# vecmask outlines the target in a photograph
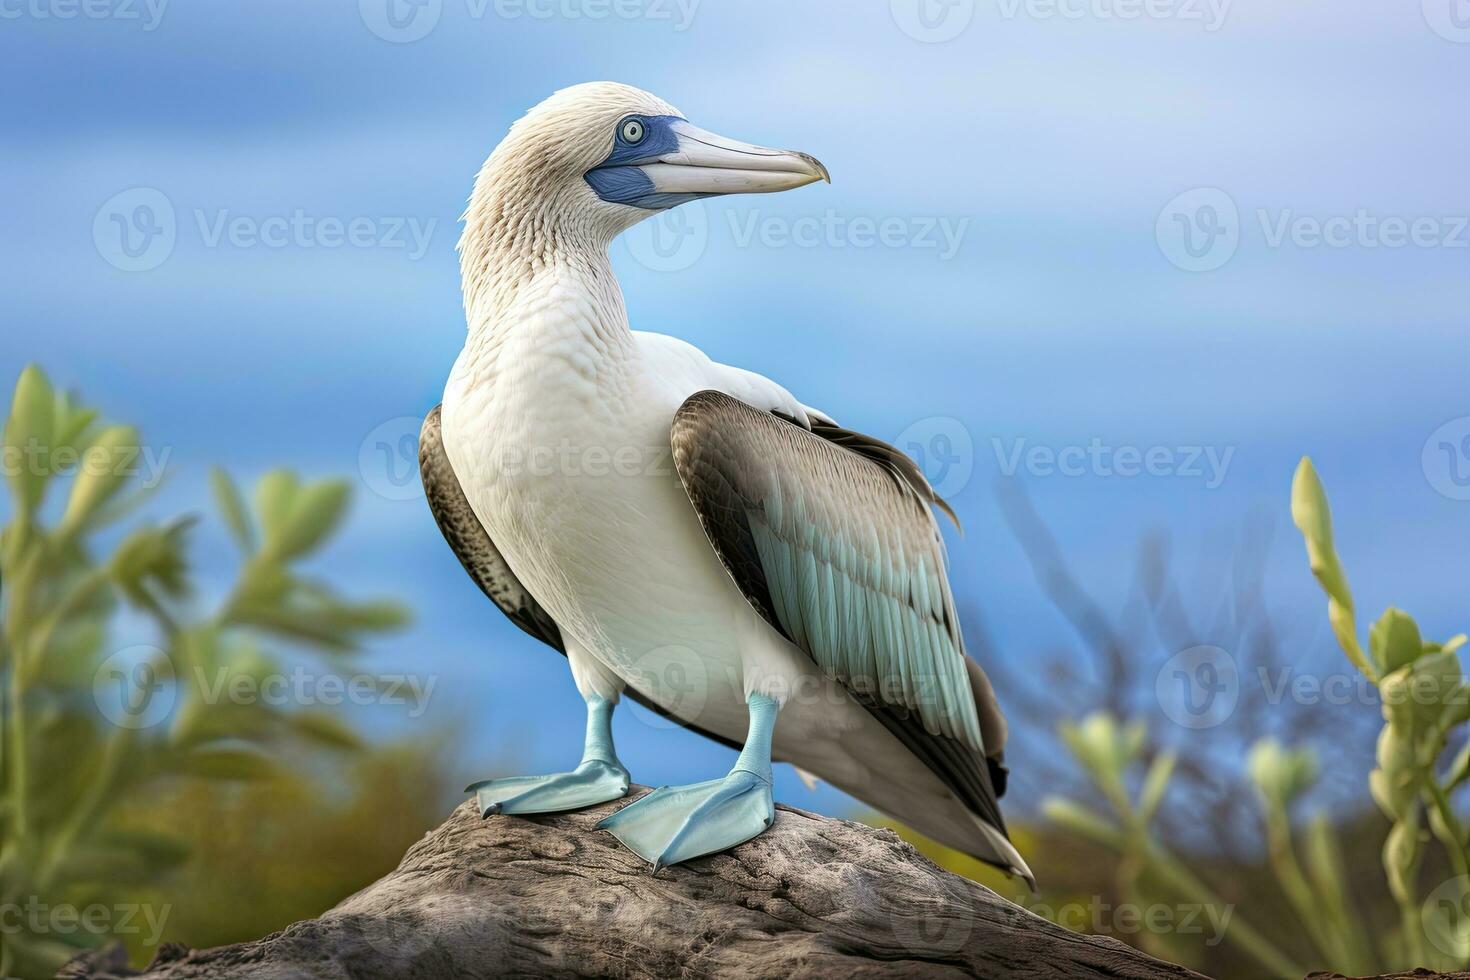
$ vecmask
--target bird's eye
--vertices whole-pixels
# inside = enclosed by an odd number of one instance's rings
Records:
[[[620,126],[620,135],[625,142],[636,145],[644,139],[646,131],[644,125],[640,120],[631,118],[622,122]]]

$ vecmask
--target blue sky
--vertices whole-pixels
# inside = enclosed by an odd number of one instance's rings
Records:
[[[849,425],[954,457],[942,476],[967,535],[950,539],[955,585],[1015,665],[1072,641],[1045,602],[996,505],[996,480],[1022,481],[1082,581],[1117,606],[1142,532],[1165,529],[1191,566],[1228,568],[1228,536],[1252,516],[1275,519],[1268,593],[1300,627],[1303,656],[1327,657],[1323,610],[1286,511],[1291,469],[1312,453],[1336,505],[1341,549],[1365,616],[1398,602],[1440,638],[1467,627],[1463,559],[1470,528],[1469,474],[1470,258],[1463,95],[1470,80],[1470,41],[1447,0],[1400,4],[1161,0],[1129,19],[1129,0],[961,0],[916,11],[917,0],[833,4],[651,0],[430,0],[386,20],[388,0],[316,3],[95,0],[86,17],[68,0],[0,0],[0,82],[5,83],[0,376],[34,360],[168,452],[170,478],[157,512],[197,506],[209,464],[223,463],[247,481],[277,463],[360,484],[350,529],[322,566],[355,591],[401,593],[421,612],[413,631],[375,646],[372,664],[439,677],[426,721],[463,725],[461,770],[503,754],[538,768],[567,766],[580,743],[581,707],[560,660],[514,632],[465,580],[411,486],[402,493],[379,453],[435,403],[464,335],[453,243],[473,173],[513,119],[557,87],[607,77],[654,90],[708,130],[819,155],[834,183],[674,212],[659,254],[647,225],[612,250],[634,326],[678,334],[720,358],[770,375]],[[634,777],[650,784],[708,777],[727,763],[725,750],[621,716],[617,733]],[[115,226],[171,208],[173,246],[131,272]],[[1047,466],[1047,453],[1077,461],[1094,444],[1107,454],[1154,451],[1155,474],[1128,475],[1088,460],[1074,476]],[[779,789],[791,802],[839,811],[851,805],[831,790],[810,794],[787,773]],[[222,535],[207,531],[198,541],[206,575],[220,576],[229,557]],[[333,244],[355,220],[360,244]]]

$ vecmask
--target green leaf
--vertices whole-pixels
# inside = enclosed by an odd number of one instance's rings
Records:
[[[86,453],[72,488],[59,528],[64,537],[71,538],[87,527],[101,507],[124,485],[136,463],[140,447],[138,432],[130,426],[115,426],[104,430]]]
[[[1470,740],[1457,753],[1450,765],[1444,780],[1444,788],[1447,793],[1452,791],[1470,777]]]
[[[170,597],[179,598],[188,591],[186,551],[186,533],[195,521],[187,517],[162,528],[144,528],[132,533],[120,544],[111,561],[111,575],[123,592],[139,604],[147,603],[152,588],[156,587]]]
[[[1293,520],[1303,535],[1311,569],[1329,598],[1328,611],[1329,620],[1339,644],[1352,663],[1366,676],[1376,681],[1378,676],[1359,644],[1352,596],[1334,547],[1330,507],[1324,490],[1309,457],[1303,457],[1293,478],[1291,504]]]
[[[1123,834],[1115,825],[1091,811],[1067,799],[1051,797],[1044,800],[1042,806],[1043,815],[1060,826],[1100,844],[1116,848],[1121,846]]]
[[[261,750],[252,747],[206,745],[194,749],[186,754],[183,759],[184,772],[204,778],[213,779],[247,781],[265,778],[276,772],[276,766]]]
[[[15,387],[11,409],[5,424],[3,459],[7,480],[10,484],[17,512],[27,522],[33,517],[43,498],[50,473],[54,417],[55,397],[49,381],[39,368],[32,364],[22,372]]]
[[[1404,819],[1397,821],[1391,829],[1383,847],[1383,863],[1389,880],[1390,890],[1401,904],[1417,905],[1418,901],[1414,881],[1418,867],[1421,847],[1420,832],[1417,816],[1415,811]]]
[[[346,653],[356,649],[356,642],[350,632],[333,623],[324,620],[315,610],[297,608],[281,605],[252,603],[238,603],[231,615],[231,623],[254,626],[282,637],[307,643],[331,652]]]
[[[84,438],[89,428],[97,419],[99,414],[96,410],[84,408],[68,392],[58,392],[55,399],[53,436],[56,446],[66,446],[78,449],[84,448],[91,441]]]
[[[267,547],[273,557],[285,561],[304,556],[316,548],[334,532],[345,515],[351,492],[350,484],[341,480],[329,480],[309,485],[296,494],[284,519],[277,526]]]
[[[214,466],[210,471],[211,487],[218,507],[232,535],[239,546],[247,555],[255,551],[255,535],[246,506],[235,483],[225,471]]]
[[[267,539],[277,536],[284,525],[299,489],[299,483],[295,475],[285,470],[277,470],[268,473],[260,479],[255,490],[256,507],[262,530]]]
[[[1268,804],[1286,810],[1301,793],[1309,789],[1316,781],[1318,767],[1315,755],[1310,749],[1288,750],[1275,740],[1267,738],[1255,743],[1248,754],[1247,767],[1262,797]]]
[[[302,711],[290,715],[290,724],[301,735],[311,740],[333,748],[352,750],[360,749],[364,743],[354,730],[334,714],[322,711]]]
[[[1138,807],[1141,823],[1145,825],[1150,823],[1163,801],[1166,790],[1177,760],[1172,752],[1164,752],[1156,756],[1146,773],[1140,795]]]
[[[1419,630],[1413,619],[1406,612],[1391,606],[1370,629],[1370,649],[1381,671],[1386,674],[1413,661],[1424,652],[1424,644]]]
[[[190,845],[178,837],[143,829],[124,829],[106,832],[101,838],[101,843],[138,857],[154,872],[176,867],[187,861],[191,853]]]

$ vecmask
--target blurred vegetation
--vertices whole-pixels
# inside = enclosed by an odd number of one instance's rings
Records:
[[[1348,581],[1335,552],[1327,497],[1309,460],[1302,460],[1292,487],[1292,517],[1305,539],[1311,569],[1329,598],[1328,618],[1339,645],[1375,695],[1359,704],[1272,702],[1242,684],[1240,704],[1216,726],[1183,732],[1169,722],[1155,694],[1155,662],[1142,647],[1151,635],[1174,651],[1199,644],[1202,636],[1219,642],[1262,677],[1289,661],[1262,601],[1259,536],[1230,574],[1229,602],[1200,627],[1168,580],[1174,577],[1158,541],[1146,542],[1140,563],[1140,600],[1114,623],[1067,573],[1061,553],[1022,498],[1007,499],[1010,516],[1048,594],[1088,642],[1101,684],[1055,662],[1039,671],[1046,698],[1033,702],[1024,680],[1010,676],[1002,693],[1034,721],[1071,716],[1057,727],[1064,769],[1037,752],[1043,823],[1012,829],[1043,886],[1039,897],[995,870],[901,829],[927,856],[1068,927],[1100,932],[1218,977],[1301,977],[1314,969],[1361,975],[1425,967],[1456,971],[1470,965],[1470,839],[1451,797],[1470,777],[1470,681],[1463,677],[1457,652],[1467,637],[1427,643],[1409,614],[1392,607],[1371,627],[1363,650]],[[1375,757],[1358,758],[1353,746],[1371,733],[1374,702],[1382,708]],[[1158,908],[1165,911],[1154,928],[1136,919]],[[1323,752],[1338,783],[1324,787]],[[1135,911],[1133,924],[1118,914],[1126,906]]]
[[[368,751],[352,727],[329,709],[261,693],[303,658],[319,678],[348,660],[364,638],[403,625],[408,614],[393,601],[350,601],[301,569],[341,527],[350,499],[345,481],[304,482],[284,470],[269,473],[255,486],[252,506],[223,471],[211,474],[215,508],[241,552],[236,577],[217,602],[201,601],[187,562],[193,516],[157,523],[133,519],[156,486],[139,479],[143,445],[133,427],[108,424],[32,366],[20,376],[4,428],[4,458],[12,515],[0,535],[0,933],[0,975],[47,976],[80,950],[120,937],[141,957],[165,935],[197,944],[255,936],[321,910],[394,865],[405,845],[436,821],[437,798],[424,787],[439,780],[420,745]],[[317,777],[321,768],[347,774],[338,787]]]

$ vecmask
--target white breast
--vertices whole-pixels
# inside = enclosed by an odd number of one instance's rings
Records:
[[[587,314],[576,299],[551,288],[527,305],[523,322],[492,345],[469,343],[457,362],[445,393],[443,415],[445,449],[476,513],[518,577],[565,631],[626,679],[679,651],[732,670],[739,688],[739,654],[733,638],[733,616],[747,614],[746,605],[711,549],[673,469],[668,434],[674,412],[686,397],[710,383],[699,371],[702,356],[692,348],[672,352],[633,341],[615,356],[589,357]]]

